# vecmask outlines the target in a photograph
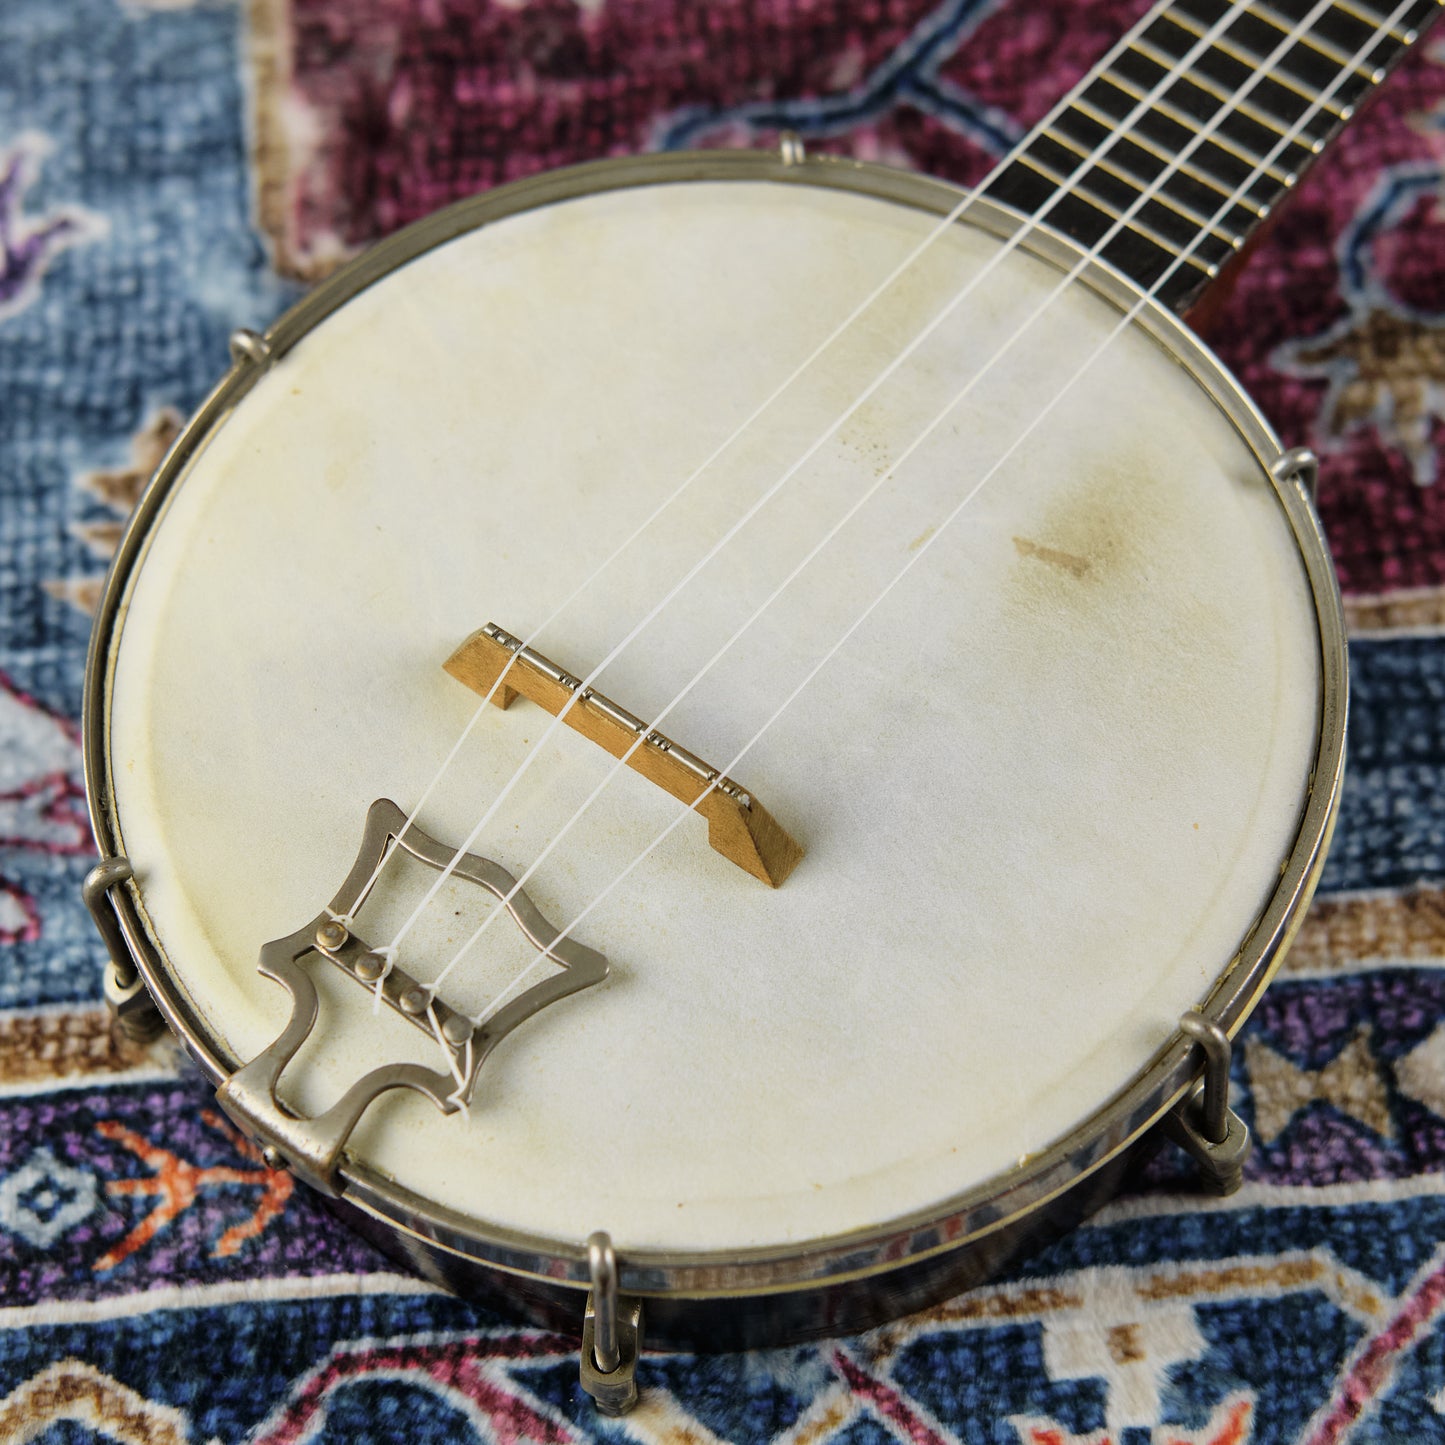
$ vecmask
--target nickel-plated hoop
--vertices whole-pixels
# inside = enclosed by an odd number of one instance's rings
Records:
[[[1040,1147],[1027,1147],[1011,1166],[948,1196],[840,1231],[712,1248],[638,1245],[623,1232],[618,1241],[619,1290],[645,1300],[650,1343],[748,1344],[850,1329],[918,1307],[966,1286],[1081,1216],[1108,1195],[1132,1145],[1182,1103],[1200,1075],[1195,1041],[1177,1032],[1144,1051],[1127,1081]],[[677,187],[736,185],[752,205],[764,187],[811,187],[826,205],[863,199],[909,218],[946,215],[958,193],[941,183],[870,166],[791,156],[708,153],[601,163],[537,178],[452,207],[380,244],[308,296],[261,337],[237,346],[233,367],[181,434],[139,506],[117,556],[95,627],[87,674],[85,757],[92,820],[104,859],[120,858],[145,828],[119,804],[115,703],[117,668],[141,580],[166,545],[162,535],[205,454],[273,368],[345,307],[410,263],[499,223],[566,205]],[[1262,887],[1263,907],[1238,921],[1236,947],[1221,954],[1191,1002],[1228,1034],[1236,1032],[1277,967],[1319,876],[1340,793],[1346,705],[1344,633],[1338,590],[1313,508],[1270,429],[1215,358],[1175,317],[1151,303],[1134,326],[1210,399],[1255,467],[1294,549],[1313,630],[1309,703],[1312,738],[1276,880]],[[501,1295],[542,1318],[577,1323],[592,1275],[585,1227],[569,1235],[490,1221],[419,1190],[357,1151],[345,1163],[343,1208],[368,1230],[382,1232],[425,1272],[463,1290]],[[161,941],[180,924],[157,924],[151,900],[158,883],[135,857],[139,882],[112,868],[108,895],[123,942],[122,971],[131,959],[162,1014],[210,1079],[220,1084],[244,1062],[197,999],[193,964]],[[1084,272],[1092,304],[1124,310],[1139,296],[1132,283],[1094,264]],[[1067,242],[1036,229],[1020,248],[1045,267],[1068,269],[1079,256]],[[1021,225],[1014,215],[979,201],[965,219],[980,237],[1007,238]],[[576,1001],[528,1026],[535,1030],[568,1029],[587,1005]],[[645,1051],[616,1065],[647,1089]],[[356,798],[353,814],[336,823],[356,834],[368,798]],[[585,1197],[589,1177],[581,1167],[575,1185]]]

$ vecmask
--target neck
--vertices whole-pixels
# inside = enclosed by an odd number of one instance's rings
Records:
[[[1185,311],[1303,175],[1307,168],[1437,14],[1443,0],[1418,0],[1399,12],[1400,0],[1275,0],[1243,6],[1224,0],[1163,0],[1110,56],[1031,134],[1018,157],[988,180],[987,193],[1091,248],[1103,241],[1100,256],[1177,311]]]

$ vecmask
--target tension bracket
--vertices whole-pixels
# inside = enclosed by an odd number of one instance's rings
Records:
[[[639,1393],[635,1377],[642,1336],[642,1300],[618,1294],[618,1261],[608,1233],[599,1230],[589,1237],[587,1244],[591,1286],[585,1308],[579,1371],[581,1388],[592,1397],[600,1413],[612,1416],[624,1415],[636,1405]]]
[[[1205,1062],[1204,1076],[1166,1118],[1165,1125],[1170,1138],[1190,1155],[1198,1165],[1202,1179],[1210,1190],[1223,1196],[1234,1193],[1241,1185],[1243,1168],[1251,1147],[1250,1129],[1229,1105],[1231,1042],[1222,1027],[1193,1009],[1181,1016],[1178,1029],[1203,1051]]]

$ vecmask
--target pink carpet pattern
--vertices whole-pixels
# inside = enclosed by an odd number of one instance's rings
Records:
[[[1445,38],[1421,44],[1195,319],[1283,436],[1323,456],[1320,503],[1347,600],[1353,697],[1350,775],[1331,859],[1313,913],[1236,1051],[1234,1093],[1257,1138],[1242,1191],[1225,1201],[1201,1196],[1180,1159],[1165,1150],[1090,1224],[988,1286],[860,1337],[746,1355],[646,1356],[640,1409],[622,1421],[601,1418],[577,1388],[576,1342],[441,1295],[342,1229],[233,1130],[175,1047],[118,1040],[100,1001],[102,951],[78,899],[91,853],[77,727],[89,619],[127,514],[179,425],[225,368],[229,332],[268,324],[310,284],[369,242],[459,197],[557,165],[663,147],[769,145],[790,129],[810,146],[976,183],[1142,11],[1134,0],[248,0],[10,0],[0,11],[0,794],[0,1442],[239,1445],[574,1441],[1123,1445],[1445,1441],[1445,477]]]

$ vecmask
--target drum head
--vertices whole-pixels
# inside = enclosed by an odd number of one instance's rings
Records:
[[[481,1256],[523,1238],[539,1273],[605,1227],[625,1254],[698,1261],[807,1258],[826,1240],[874,1237],[1034,1180],[1041,1194],[1124,1141],[1099,1124],[1127,1096],[1132,1130],[1164,1110],[1183,1085],[1179,1014],[1202,1003],[1236,1026],[1316,873],[1338,774],[1342,718],[1338,606],[1307,505],[1268,475],[1271,437],[1209,355],[1159,311],[1122,326],[1117,281],[1065,284],[1056,246],[1011,247],[992,224],[954,225],[792,386],[787,377],[931,231],[952,193],[859,170],[786,185],[780,167],[693,160],[598,172],[449,213],[326,287],[276,333],[273,361],[239,369],[169,462],[124,555],[102,643],[103,828],[132,862],[150,973],[215,1070],[252,1058],[286,1023],[288,995],[256,972],[259,948],[313,919],[351,868],[371,801],[416,805],[479,704],[441,665],[466,635],[492,621],[583,676],[632,636],[594,685],[751,789],[807,850],[783,888],[768,889],[706,846],[706,828],[673,800],[528,701],[482,712],[419,813],[420,826],[455,846],[492,810],[472,848],[520,875],[543,913],[611,961],[607,982],[546,1009],[498,1047],[465,1118],[392,1094],[368,1112],[350,1145],[353,1187],[429,1233],[445,1227]],[[312,1114],[382,1059],[438,1060],[422,1034],[321,961],[322,1027],[283,1078],[282,1098]],[[454,882],[426,910],[400,955],[417,977],[434,978],[495,901]],[[506,921],[492,927],[440,990],[457,1007],[480,1009],[537,957]],[[389,939],[434,875],[397,864],[358,923],[374,942]],[[925,341],[880,384],[878,373],[941,314]]]

